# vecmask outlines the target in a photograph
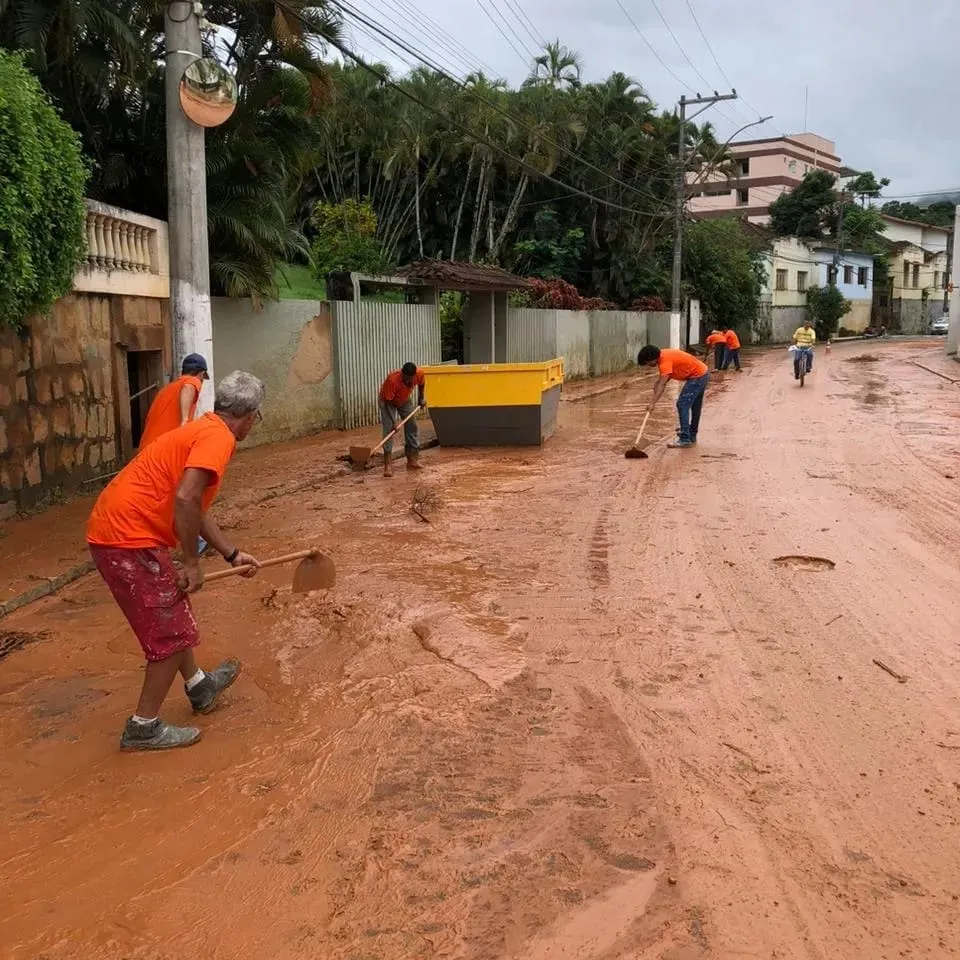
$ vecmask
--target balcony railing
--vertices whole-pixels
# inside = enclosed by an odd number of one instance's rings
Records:
[[[109,293],[160,298],[169,298],[169,266],[167,226],[165,222],[87,199],[86,237],[87,241],[87,256],[75,275],[74,289],[83,292]]]

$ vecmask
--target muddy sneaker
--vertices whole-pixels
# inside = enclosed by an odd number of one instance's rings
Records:
[[[417,471],[422,469],[422,466],[419,462],[419,453],[412,453],[407,455],[407,470]]]
[[[672,441],[667,444],[668,448],[685,448],[693,446],[695,444],[691,441],[679,439]]]
[[[193,727],[179,727],[167,724],[158,718],[149,724],[140,724],[129,718],[122,733],[120,745],[121,750],[162,750],[189,746],[197,742],[201,737],[201,731]]]
[[[206,672],[203,680],[191,689],[186,692],[195,712],[208,713],[214,709],[221,693],[234,683],[241,671],[241,662],[235,658],[230,658],[219,665],[216,669]]]

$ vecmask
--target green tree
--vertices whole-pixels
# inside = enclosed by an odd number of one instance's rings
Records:
[[[523,275],[540,277],[544,279],[561,278],[576,284],[578,269],[585,245],[585,237],[583,229],[579,227],[564,230],[559,223],[556,211],[551,208],[544,208],[535,213],[531,238],[517,241],[513,247],[514,268]]]
[[[817,336],[822,341],[837,335],[840,320],[852,310],[852,304],[847,300],[836,286],[812,287],[807,291],[807,306],[815,327]]]
[[[884,214],[901,219],[943,227],[952,227],[954,223],[955,209],[955,204],[948,201],[937,201],[924,208],[912,202],[889,201],[880,208]]]
[[[316,275],[324,280],[329,272],[336,270],[350,271],[381,276],[392,267],[377,237],[377,217],[368,198],[358,202],[351,198],[336,204],[318,203],[310,222],[316,234],[312,246],[312,253]]]
[[[851,179],[844,188],[844,192],[859,199],[862,207],[866,206],[867,199],[874,199],[880,196],[882,190],[890,184],[889,178],[882,178],[878,179],[872,171],[866,171]]]
[[[30,314],[46,311],[56,299],[71,290],[75,269],[86,247],[84,194],[89,171],[77,135],[59,116],[34,76],[26,69],[21,57],[0,50],[0,252],[0,324],[18,328]]]
[[[545,46],[544,53],[534,59],[533,72],[527,82],[528,85],[544,85],[556,89],[563,87],[574,89],[581,87],[582,62],[579,54],[562,45],[557,39]]]
[[[837,193],[835,188],[836,178],[829,172],[817,169],[808,173],[795,189],[778,197],[770,206],[770,226],[777,236],[793,236],[802,239],[821,239],[836,232],[837,218],[839,214]]]
[[[763,279],[763,268],[760,250],[752,243],[738,220],[721,218],[687,223],[684,232],[684,264],[683,281],[688,292],[700,299],[702,311],[711,325],[744,330],[751,326],[756,316]]]

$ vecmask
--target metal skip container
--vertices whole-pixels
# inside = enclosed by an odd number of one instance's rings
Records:
[[[562,358],[542,362],[428,366],[424,368],[426,399],[439,443],[443,446],[539,446],[555,431],[564,374]]]

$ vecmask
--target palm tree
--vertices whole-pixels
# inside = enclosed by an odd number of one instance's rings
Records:
[[[582,62],[579,54],[560,44],[558,39],[544,47],[544,53],[534,59],[533,72],[526,84],[532,86],[546,85],[554,89],[565,87],[577,90],[581,85]]]

